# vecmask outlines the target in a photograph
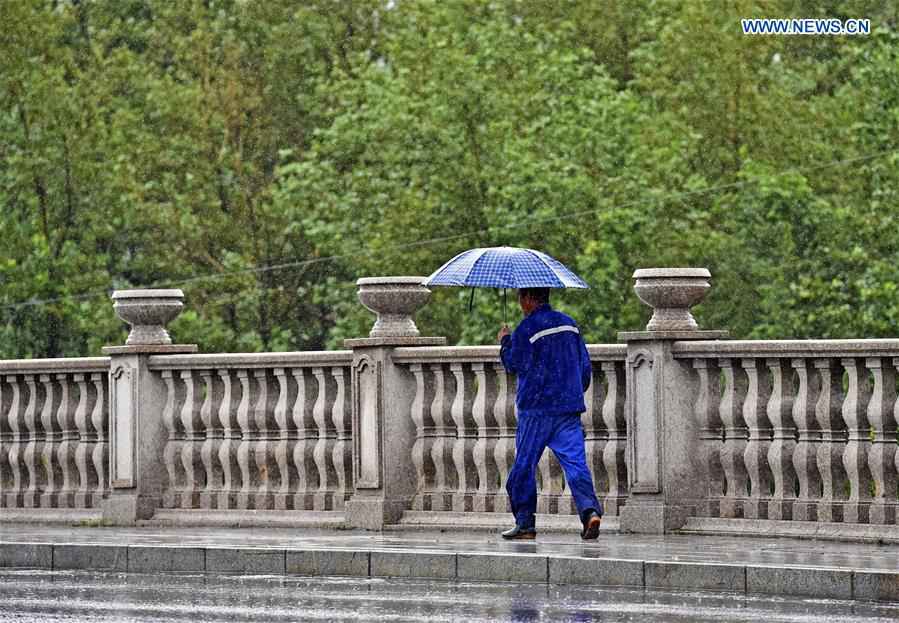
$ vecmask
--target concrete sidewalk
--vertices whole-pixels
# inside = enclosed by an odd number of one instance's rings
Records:
[[[533,542],[505,542],[495,533],[415,529],[398,529],[379,533],[354,530],[261,528],[142,527],[134,528],[71,527],[0,523],[0,567],[187,573],[425,578],[444,580],[473,580],[715,591],[899,602],[899,548],[893,546],[790,539],[677,535],[660,537],[604,532],[597,543],[583,543],[576,533],[546,533]]]

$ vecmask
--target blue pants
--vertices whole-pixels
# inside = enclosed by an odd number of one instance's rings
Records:
[[[526,528],[534,528],[537,502],[536,469],[542,454],[547,446],[554,452],[562,467],[567,485],[572,495],[582,521],[588,511],[595,510],[599,515],[603,514],[602,507],[595,494],[592,476],[586,463],[584,437],[579,413],[559,416],[547,416],[531,415],[519,417],[516,435],[516,453],[514,465],[510,471],[506,486],[517,525]]]

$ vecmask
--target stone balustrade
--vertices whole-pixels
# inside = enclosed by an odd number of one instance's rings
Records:
[[[701,429],[702,453],[709,494],[698,506],[699,514],[710,517],[883,524],[897,523],[897,416],[896,372],[899,365],[899,340],[806,340],[800,341],[698,341],[674,343],[673,358],[692,367],[696,376],[694,416]]]
[[[108,357],[9,361],[0,361],[0,508],[51,508],[74,509],[98,508],[108,488],[109,425],[108,407]]]
[[[414,379],[414,395],[408,412],[415,425],[415,439],[411,456],[417,478],[416,492],[411,505],[414,510],[469,512],[508,512],[510,508],[504,484],[514,459],[516,416],[514,399],[516,378],[505,371],[499,359],[499,348],[494,346],[472,347],[434,347],[396,348],[392,360],[405,368]],[[626,428],[624,418],[624,373],[625,347],[621,345],[590,345],[588,349],[593,363],[593,380],[585,395],[587,409],[582,418],[585,434],[587,460],[593,472],[598,494],[609,514],[616,515],[628,496],[625,457]],[[561,467],[552,452],[546,451],[538,466],[538,512],[550,514],[575,514],[576,510],[565,486]]]
[[[508,513],[509,503],[504,486],[515,456],[515,377],[504,372],[497,346],[447,347],[442,337],[422,337],[410,317],[427,301],[428,292],[414,276],[361,280],[359,297],[381,320],[368,337],[345,340],[346,351],[246,354],[196,354],[197,346],[171,343],[163,324],[181,308],[181,291],[142,291],[117,295],[116,312],[135,327],[126,345],[105,347],[106,358],[0,361],[0,518],[86,517],[125,525],[160,514],[166,522],[220,514],[241,523],[266,513],[373,529],[402,521],[403,514],[444,513],[435,519],[449,521],[453,513]],[[899,404],[896,381],[899,364],[899,340],[729,341],[725,331],[701,331],[688,311],[711,286],[705,269],[654,269],[635,273],[640,298],[655,308],[648,330],[619,333],[620,344],[587,345],[593,368],[583,421],[587,460],[606,511],[627,532],[664,533],[681,529],[758,531],[777,523],[815,536],[818,526],[835,536],[863,531],[872,539],[899,524]],[[538,465],[538,513],[574,515],[561,468],[550,451]]]
[[[157,355],[149,357],[149,370],[160,375],[166,387],[162,416],[167,434],[162,457],[167,476],[163,499],[164,508],[242,510],[341,510],[353,489],[349,382],[352,353],[348,351],[248,355]]]

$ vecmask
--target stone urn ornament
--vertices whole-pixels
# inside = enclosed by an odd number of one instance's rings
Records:
[[[634,289],[639,299],[644,303],[653,308],[653,315],[646,327],[646,331],[698,331],[699,327],[689,309],[701,302],[710,287],[710,272],[704,268],[649,268],[636,270],[633,274],[635,281]]]
[[[378,316],[369,334],[370,338],[393,337],[419,337],[420,333],[413,320],[414,314],[427,303],[432,292],[421,283],[426,279],[420,276],[363,277],[357,280],[358,298],[363,306]]]
[[[172,341],[166,329],[165,325],[177,317],[183,308],[184,293],[179,289],[133,289],[131,290],[115,290],[111,297],[114,302],[114,311],[119,318],[132,327],[126,342],[126,346],[147,345],[171,345]]]

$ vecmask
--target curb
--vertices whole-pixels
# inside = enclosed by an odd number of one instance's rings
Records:
[[[694,590],[836,599],[899,602],[899,572],[791,566],[771,566],[545,555],[518,553],[475,553],[428,550],[369,550],[194,547],[25,543],[0,543],[0,568],[109,571],[116,572],[327,576],[343,576],[369,578],[409,578],[470,581],[492,581],[670,590]]]

